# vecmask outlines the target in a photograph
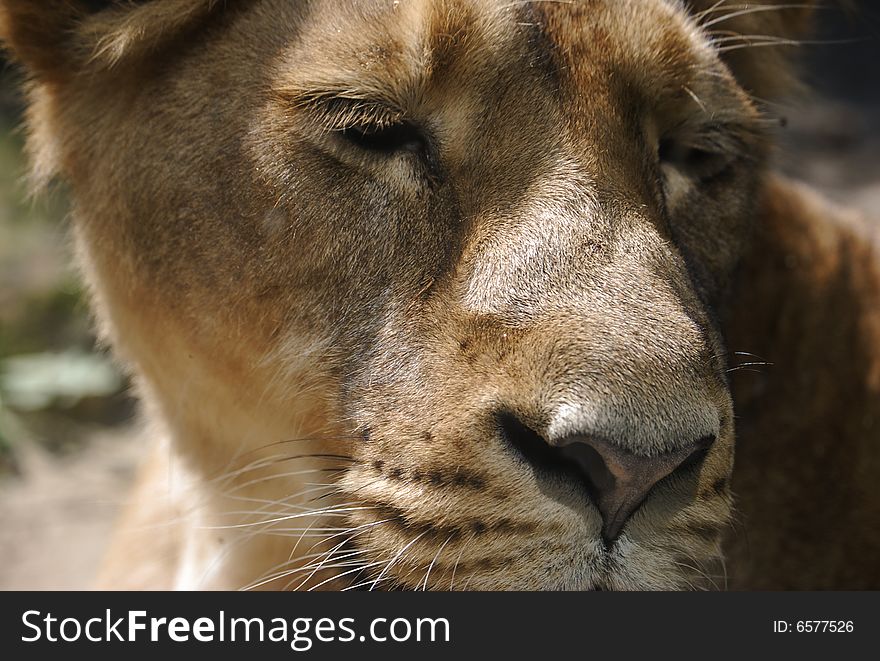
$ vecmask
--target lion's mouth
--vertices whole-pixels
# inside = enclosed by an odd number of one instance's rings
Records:
[[[493,463],[469,464],[465,473],[458,457],[454,468],[437,469],[424,457],[400,455],[391,462],[376,441],[384,435],[373,424],[369,443],[359,447],[362,453],[340,478],[340,495],[358,502],[345,522],[351,542],[329,557],[324,576],[344,590],[368,591],[479,590],[518,589],[598,591],[642,589],[680,589],[704,584],[702,575],[720,556],[720,533],[729,513],[722,497],[714,509],[702,509],[699,495],[705,488],[704,461],[714,448],[715,437],[704,437],[680,451],[643,456],[594,442],[553,443],[509,413],[495,417],[496,447]],[[653,472],[640,483],[638,470],[646,461]],[[616,503],[611,497],[621,492],[631,499]]]

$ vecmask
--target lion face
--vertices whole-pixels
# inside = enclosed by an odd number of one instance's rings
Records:
[[[669,589],[710,586],[720,581],[720,535],[730,519],[734,431],[723,341],[716,320],[732,272],[745,245],[764,158],[764,120],[724,62],[707,26],[718,16],[665,0],[533,3],[406,0],[338,3],[261,0],[202,19],[194,40],[179,39],[165,56],[121,65],[37,94],[33,112],[64,137],[59,160],[77,198],[79,245],[109,336],[131,363],[187,459],[208,474],[237,451],[304,436],[315,453],[330,446],[348,457],[333,481],[333,502],[345,504],[345,533],[329,542],[358,585],[417,589]],[[279,479],[266,487],[279,502],[291,483]]]
[[[339,482],[345,498],[363,507],[354,512],[352,543],[386,584],[412,588],[678,588],[701,582],[719,556],[719,535],[731,512],[727,484],[732,459],[733,429],[723,347],[711,312],[744,240],[756,178],[758,116],[689,17],[665,2],[610,2],[571,7],[429,6],[394,2],[349,14],[318,9],[309,29],[279,58],[270,99],[252,135],[251,153],[274,196],[282,227],[298,236],[285,260],[298,262],[291,286],[307,286],[300,296],[324,301],[322,339],[339,350],[339,406],[364,434],[351,450],[356,461]]]

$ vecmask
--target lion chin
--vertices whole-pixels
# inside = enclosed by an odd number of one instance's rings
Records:
[[[795,83],[784,48],[749,48],[753,34],[790,43],[809,35],[812,5],[769,0],[755,9],[713,0],[600,0],[560,3],[483,0],[170,1],[0,0],[0,38],[28,74],[28,134],[35,186],[60,177],[73,194],[76,252],[102,338],[134,377],[152,450],[108,554],[99,583],[103,588],[255,589],[568,590],[880,588],[880,261],[877,228],[771,171],[773,108]],[[757,374],[737,369],[745,363],[770,363]]]

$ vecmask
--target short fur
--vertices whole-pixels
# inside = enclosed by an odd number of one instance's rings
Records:
[[[135,377],[157,440],[155,454],[108,558],[103,587],[272,588],[385,587],[447,589],[641,589],[723,587],[728,574],[737,587],[878,587],[878,386],[880,371],[876,240],[863,226],[768,171],[769,121],[754,97],[773,97],[791,84],[790,68],[775,48],[744,48],[754,35],[796,40],[807,28],[809,9],[780,2],[752,12],[710,0],[585,0],[573,3],[436,0],[322,2],[184,0],[125,2],[0,0],[0,35],[30,73],[29,143],[38,180],[59,174],[73,190],[78,251],[103,334]],[[657,484],[613,545],[602,543],[600,515],[577,480],[531,463],[511,440],[519,433],[554,443],[572,434],[593,434],[643,457],[679,450],[698,438],[716,439],[704,456]],[[406,149],[372,152],[350,136],[387,126],[415,127],[420,138]],[[759,376],[736,373],[735,352],[753,352],[774,365]],[[738,432],[733,509],[734,421]],[[725,575],[722,538],[731,546]]]

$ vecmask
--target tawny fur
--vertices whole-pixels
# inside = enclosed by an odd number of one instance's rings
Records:
[[[755,371],[737,371],[733,376],[737,415],[737,452],[733,483],[741,525],[733,528],[729,546],[733,586],[756,589],[857,589],[880,586],[880,527],[880,410],[880,233],[877,225],[855,213],[839,210],[800,184],[772,179],[768,184],[751,253],[743,265],[728,315],[728,347],[761,356],[748,362],[769,362]]]
[[[444,589],[642,589],[724,587],[878,587],[878,395],[880,338],[876,239],[863,224],[768,171],[769,123],[756,100],[790,90],[793,78],[782,50],[745,47],[755,34],[788,41],[805,35],[811,3],[746,13],[710,0],[598,0],[570,3],[421,0],[292,3],[280,0],[102,2],[1,0],[0,35],[30,73],[28,124],[36,180],[60,176],[72,188],[78,253],[103,336],[133,373],[157,442],[154,454],[110,552],[100,585],[115,588],[334,588],[349,585]],[[577,482],[532,468],[498,433],[507,415],[548,440],[592,432],[633,453],[649,456],[678,449],[697,437],[716,437],[702,462],[657,484],[612,547],[602,545],[600,516]],[[411,121],[430,137],[419,151],[376,156],[348,143],[344,131]],[[668,144],[711,152],[707,162],[668,161]],[[759,375],[737,372],[736,351],[773,363]]]

